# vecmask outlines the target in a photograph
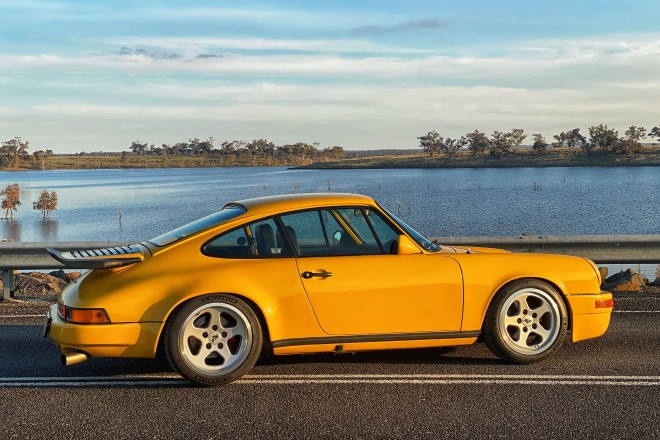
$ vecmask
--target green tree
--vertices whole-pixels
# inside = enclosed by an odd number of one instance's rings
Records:
[[[648,137],[655,138],[659,141],[660,141],[660,126],[657,126],[652,128],[648,135]]]
[[[223,141],[221,145],[220,146],[220,150],[221,154],[225,156],[229,156],[235,154],[235,147],[234,142]]]
[[[246,147],[251,156],[256,156],[260,157],[271,156],[273,155],[276,147],[274,143],[269,141],[265,139],[256,139],[246,145]]]
[[[553,135],[554,140],[556,141],[552,143],[552,146],[556,148],[560,148],[564,146],[565,143],[567,138],[567,134],[565,132],[561,132],[560,134]]]
[[[34,152],[31,157],[33,164],[33,168],[38,169],[44,170],[50,167],[50,159],[53,155],[53,151],[49,149],[47,150],[38,150]]]
[[[39,199],[35,202],[33,202],[33,209],[41,211],[44,221],[48,218],[51,212],[57,210],[58,196],[56,192],[54,191],[49,192],[47,189],[41,191]]]
[[[203,141],[198,138],[190,138],[187,144],[187,148],[184,148],[187,152],[188,155],[196,156],[203,155],[210,155],[213,148],[214,138],[210,137]]]
[[[25,160],[29,158],[28,149],[30,143],[26,141],[22,141],[20,137],[14,137],[14,138],[4,142],[0,148],[0,157],[2,157],[2,162],[8,165],[12,168],[18,168],[21,160]]]
[[[322,152],[322,156],[326,157],[330,159],[337,160],[343,159],[345,155],[345,151],[343,147],[339,146],[335,146],[331,147],[325,147]]]
[[[572,148],[579,146],[582,147],[587,141],[585,137],[580,133],[580,128],[576,128],[571,130],[566,133],[561,133],[565,135],[565,142],[567,147]]]
[[[132,152],[137,155],[144,155],[148,152],[149,147],[148,143],[143,143],[137,140],[132,142],[131,146],[129,147]]]
[[[443,142],[443,139],[435,130],[430,132],[423,136],[417,137],[420,141],[420,146],[424,151],[429,153],[429,156],[433,156],[436,152],[437,153],[441,150],[441,146]]]
[[[467,140],[467,145],[473,156],[475,156],[478,154],[483,154],[490,146],[490,141],[485,133],[475,130],[474,132],[466,134],[465,137]]]
[[[527,137],[523,128],[515,128],[509,133],[512,148],[519,148]]]
[[[465,136],[455,139],[449,138],[445,138],[441,145],[441,151],[449,156],[453,156],[461,149],[466,146],[468,141]]]
[[[545,138],[542,134],[538,133],[539,134],[532,134],[534,142],[532,146],[533,150],[538,154],[540,155],[545,153],[547,149],[548,145],[548,144],[545,139]]]
[[[17,183],[7,185],[4,189],[0,191],[0,196],[3,197],[1,201],[1,206],[5,211],[5,219],[13,218],[13,212],[21,205],[20,198],[20,187],[18,183]]]
[[[625,133],[626,139],[620,143],[621,151],[618,152],[628,155],[632,155],[639,152],[643,149],[642,145],[640,140],[646,137],[646,130],[644,127],[630,126],[628,130]]]
[[[621,141],[618,135],[618,131],[614,129],[610,129],[607,125],[601,124],[594,126],[589,127],[590,140],[583,147],[589,155],[595,148],[599,148],[605,152],[615,152],[618,146]]]
[[[496,157],[500,157],[505,154],[510,152],[513,142],[512,134],[498,131],[494,131],[491,136],[490,147],[490,154]]]

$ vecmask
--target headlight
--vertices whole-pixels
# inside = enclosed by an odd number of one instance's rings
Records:
[[[58,308],[58,315],[63,321],[79,324],[101,324],[110,323],[109,317],[104,309],[82,309],[70,307],[63,304],[58,303],[57,310]]]

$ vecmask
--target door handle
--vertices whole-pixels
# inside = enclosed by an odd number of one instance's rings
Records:
[[[316,272],[304,271],[302,274],[302,278],[306,279],[310,279],[313,277],[317,277],[326,278],[332,276],[332,272]]]

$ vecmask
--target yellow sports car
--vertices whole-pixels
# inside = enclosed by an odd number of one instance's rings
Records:
[[[613,305],[611,294],[600,290],[601,280],[595,263],[580,257],[534,254],[517,254],[495,249],[450,247],[433,243],[365,196],[327,193],[262,197],[226,204],[221,211],[140,244],[123,247],[62,252],[49,248],[52,256],[69,267],[92,269],[65,289],[49,313],[45,331],[59,348],[65,365],[80,362],[91,356],[153,358],[162,351],[176,371],[201,385],[217,385],[232,382],[250,370],[261,353],[286,354],[374,350],[465,345],[482,340],[496,355],[513,363],[533,363],[554,353],[569,333],[574,342],[599,336],[607,330]]]

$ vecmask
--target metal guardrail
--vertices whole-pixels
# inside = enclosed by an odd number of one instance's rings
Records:
[[[62,269],[66,267],[54,259],[47,253],[46,248],[54,248],[61,251],[66,251],[82,249],[94,249],[127,245],[130,243],[122,242],[109,242],[82,241],[78,242],[0,242],[0,270],[2,274],[2,278],[3,286],[0,292],[0,301],[5,298],[11,297],[14,286],[14,270],[38,269],[40,270],[47,269]]]
[[[437,238],[439,243],[461,246],[478,246],[498,248],[518,253],[546,253],[572,255],[586,257],[599,264],[629,263],[652,264],[660,264],[660,234],[653,235],[626,235],[550,236],[525,235],[516,237],[443,237]]]
[[[573,255],[586,257],[600,264],[621,263],[639,263],[660,264],[660,234],[655,235],[579,236],[537,236],[529,235],[514,237],[433,237],[440,243],[447,245],[493,247],[521,253],[548,253]],[[85,242],[0,242],[0,270],[2,274],[3,288],[0,292],[0,300],[10,296],[14,286],[13,275],[15,270],[38,269],[60,269],[66,267],[55,260],[46,252],[46,248],[50,247],[63,251],[81,249],[93,249],[128,245],[126,242]]]

